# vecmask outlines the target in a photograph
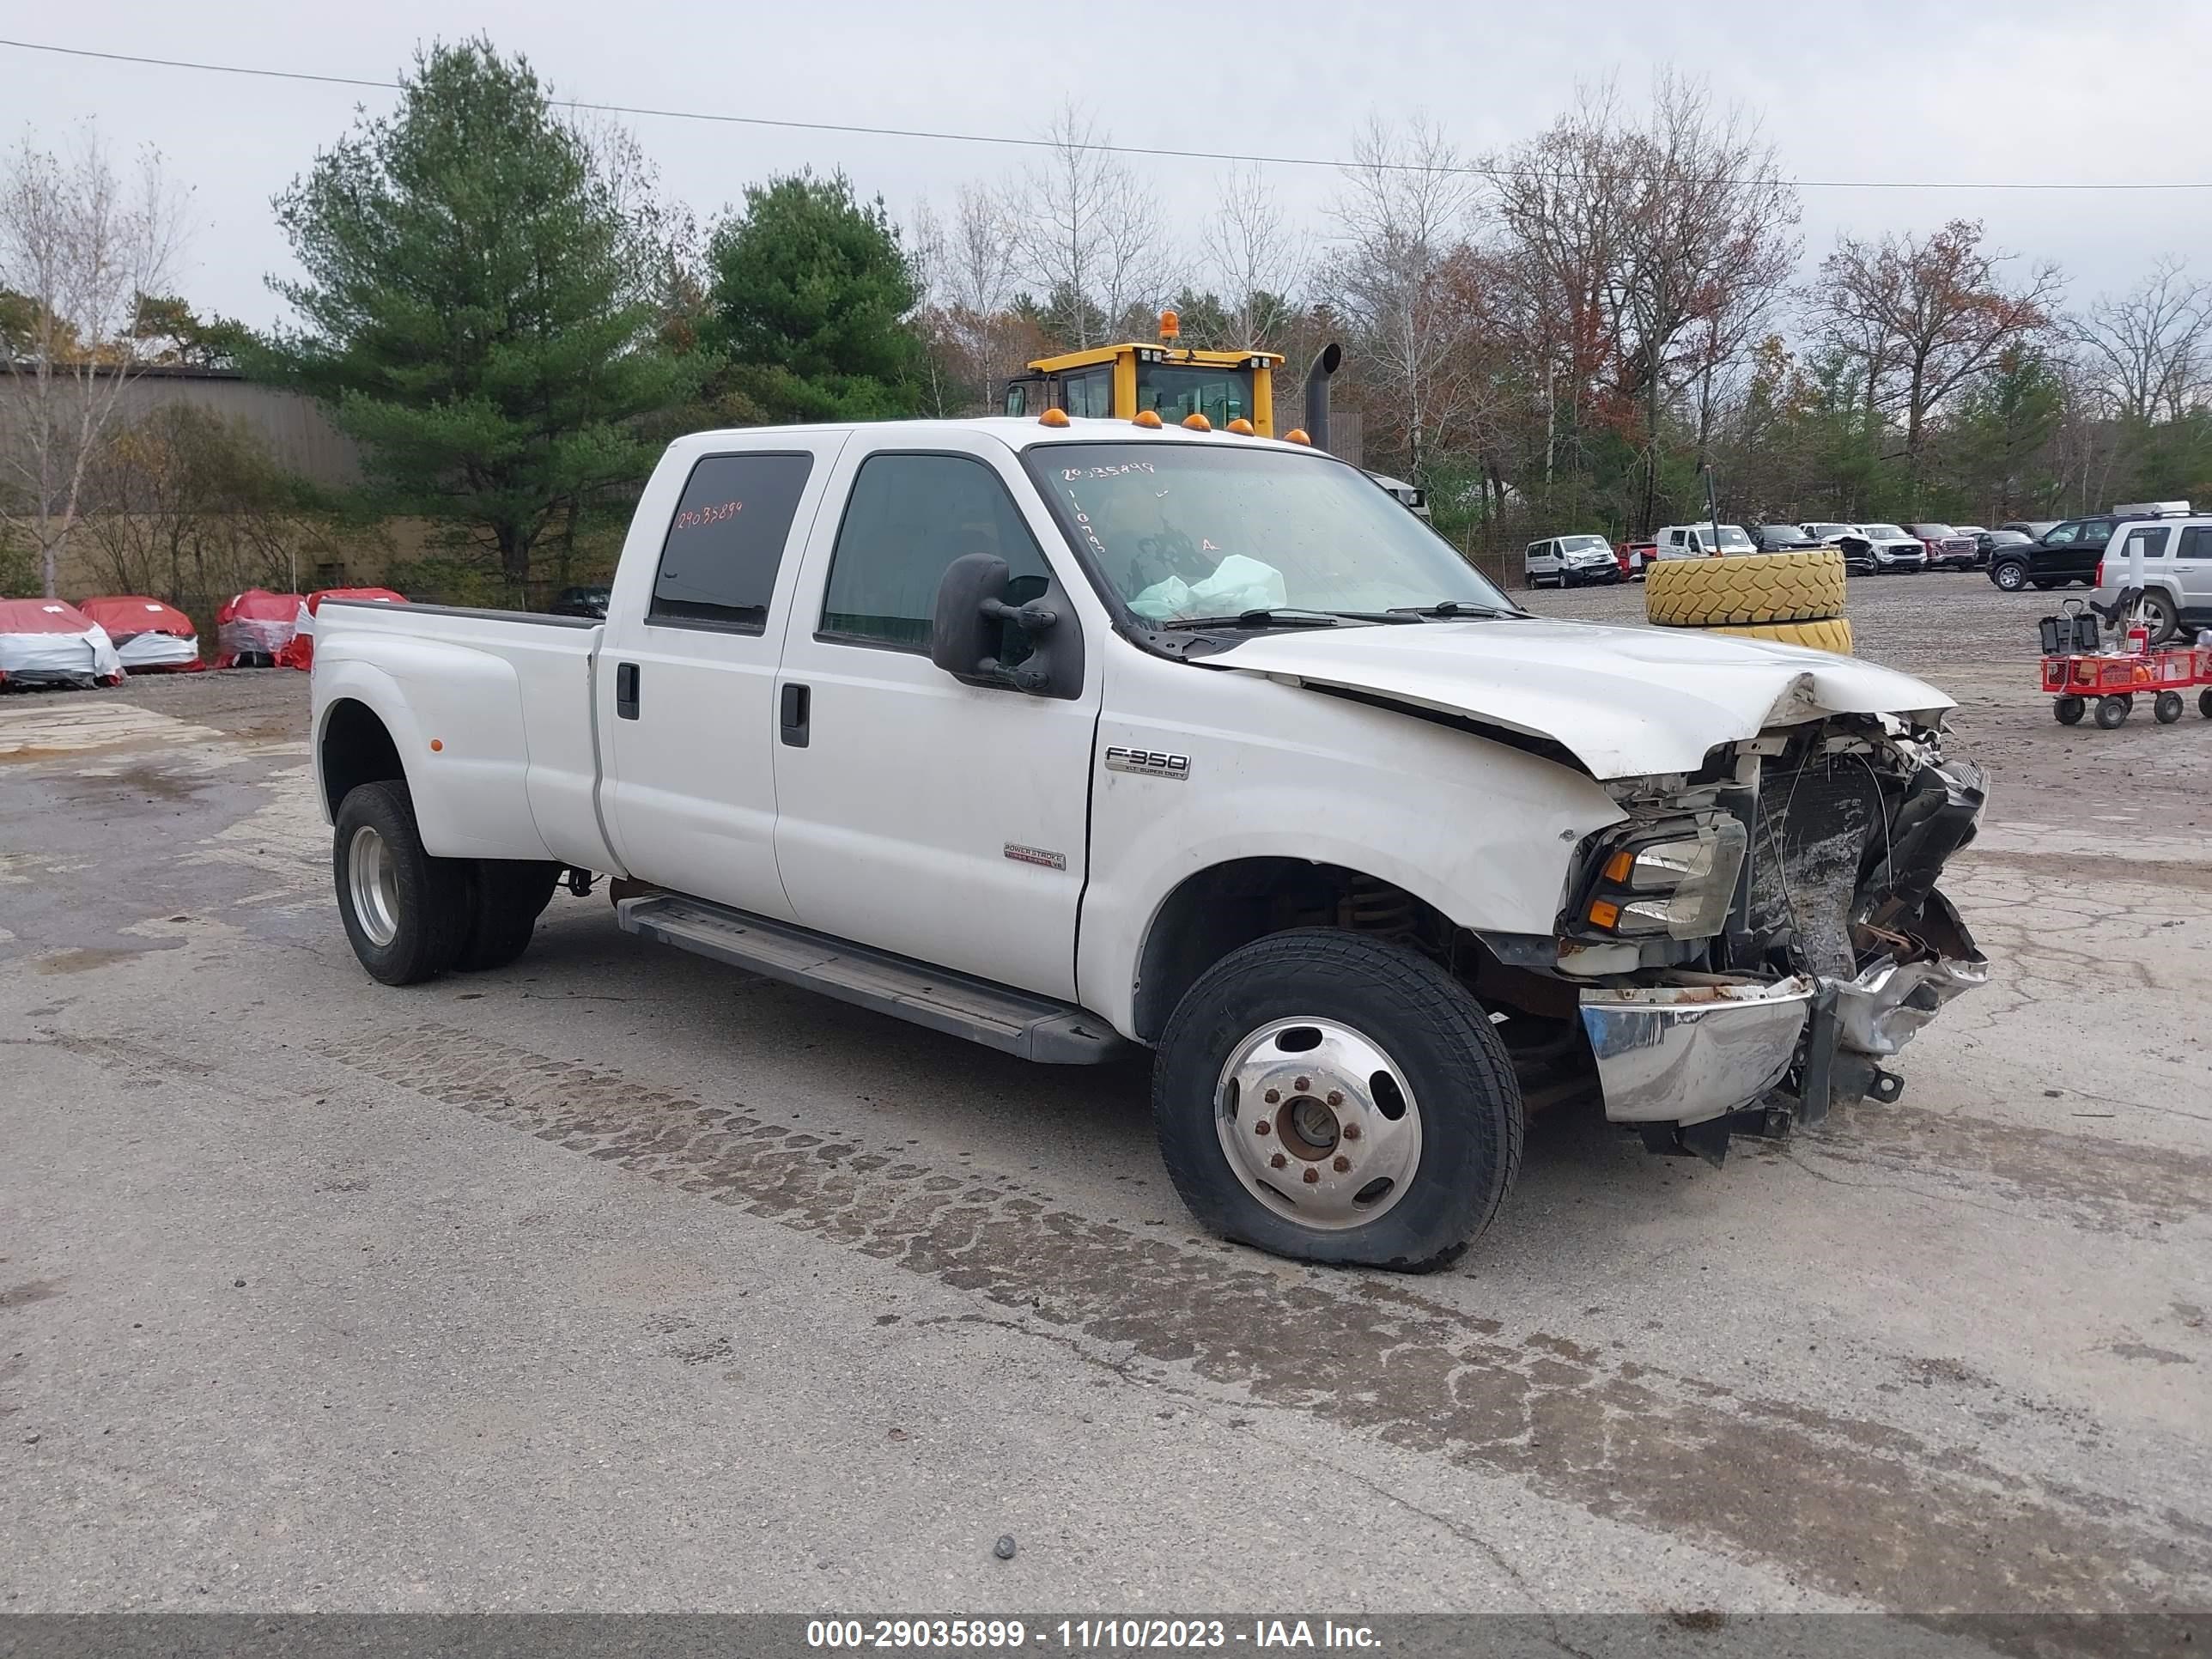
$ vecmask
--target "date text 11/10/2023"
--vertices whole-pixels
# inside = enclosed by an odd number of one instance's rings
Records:
[[[1017,1620],[944,1618],[809,1620],[806,1632],[808,1647],[821,1650],[1016,1650],[1034,1645],[1077,1652],[1105,1652],[1127,1650],[1295,1649],[1372,1650],[1381,1643],[1370,1626],[1328,1620],[1262,1618],[1231,1622],[1218,1619],[1154,1619],[1131,1617],[1094,1617],[1029,1622]]]

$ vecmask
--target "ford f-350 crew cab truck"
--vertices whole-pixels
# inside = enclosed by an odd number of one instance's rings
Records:
[[[1525,1110],[1581,1097],[1662,1151],[1719,1156],[1732,1133],[1781,1133],[1841,1100],[1893,1100],[1902,1084],[1881,1062],[1987,966],[1935,881],[1980,814],[1980,775],[1940,751],[1943,695],[1867,662],[1687,629],[1613,629],[1528,616],[1352,466],[1291,442],[1062,416],[708,432],[673,443],[640,497],[604,621],[443,609],[325,605],[313,665],[313,752],[345,931],[370,974],[393,985],[514,959],[562,872],[608,875],[622,928],[1037,1060],[1080,1064],[1148,1047],[1159,1145],[1178,1192],[1219,1233],[1297,1258],[1422,1269],[1451,1260],[1493,1217],[1516,1170]]]

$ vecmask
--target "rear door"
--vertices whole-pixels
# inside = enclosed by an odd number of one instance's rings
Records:
[[[785,633],[775,761],[777,865],[798,921],[817,930],[1049,996],[1073,1000],[1076,917],[1086,869],[1089,785],[1102,679],[1102,611],[1007,447],[977,434],[933,434],[927,449],[879,447],[859,437],[839,462],[831,495],[842,509],[820,515]],[[1059,627],[1097,629],[1086,640],[1085,685],[1073,700],[960,683],[928,658],[936,586],[954,558],[983,551],[1007,562],[1012,602],[1041,597],[1055,573],[1047,549],[1055,549],[1066,608]],[[1009,624],[1001,658],[1014,660],[1024,642]]]
[[[775,865],[775,683],[783,627],[803,549],[839,452],[849,434],[768,434],[753,446],[740,439],[702,447],[649,486],[625,550],[594,684],[600,731],[604,735],[609,828],[629,873],[641,879],[786,921],[793,915]]]
[[[2181,527],[2174,553],[2174,573],[2183,610],[2191,623],[2201,624],[2212,618],[2212,524],[2194,524]]]

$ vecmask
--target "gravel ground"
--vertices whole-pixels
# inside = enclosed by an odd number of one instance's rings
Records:
[[[1586,1115],[1540,1115],[1500,1223],[1452,1272],[1419,1280],[1295,1267],[1195,1237],[1158,1167],[1141,1068],[1040,1069],[622,936],[599,899],[557,898],[529,955],[507,970],[394,993],[362,975],[337,927],[302,744],[306,678],[276,672],[140,680],[118,694],[0,697],[0,1590],[12,1610],[194,1609],[1392,1610],[1671,1613],[1686,1643],[1720,1609],[2153,1613],[2212,1607],[2212,1097],[2203,1009],[2212,983],[2206,826],[2212,721],[2059,728],[2033,687],[2033,623],[2051,597],[2000,595],[1978,575],[1856,580],[1850,611],[1863,654],[1929,677],[1960,700],[1956,744],[1992,768],[1996,806],[1947,884],[1994,961],[1993,985],[1952,1006],[1905,1056],[1907,1096],[1712,1168],[1650,1156]],[[1547,613],[1632,621],[1640,589],[1529,596]],[[2109,1628],[2043,1628],[2039,1650],[2109,1651]]]

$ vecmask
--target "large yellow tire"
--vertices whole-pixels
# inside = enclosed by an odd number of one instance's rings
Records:
[[[1648,565],[1645,588],[1646,619],[1658,625],[1688,627],[1756,624],[1818,620],[1843,615],[1846,578],[1840,553],[1833,549],[1807,552],[1756,554],[1662,561]]]
[[[1754,638],[1800,646],[1841,655],[1853,655],[1853,636],[1850,624],[1846,618],[1836,617],[1804,622],[1718,627],[1703,630],[1711,633]]]

